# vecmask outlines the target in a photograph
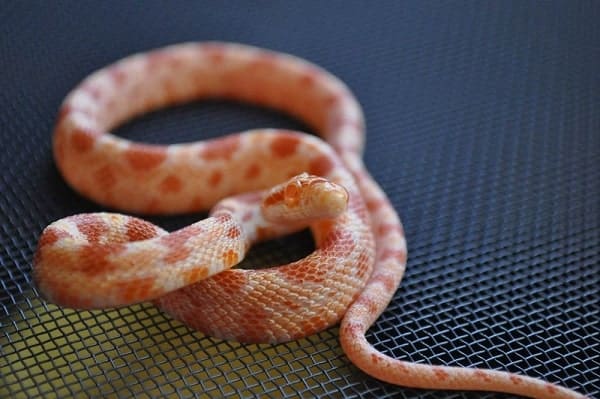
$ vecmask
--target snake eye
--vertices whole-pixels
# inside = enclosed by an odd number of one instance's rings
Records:
[[[285,187],[284,194],[284,198],[285,204],[289,207],[294,207],[298,205],[300,199],[301,193],[301,182],[295,181],[289,184]]]

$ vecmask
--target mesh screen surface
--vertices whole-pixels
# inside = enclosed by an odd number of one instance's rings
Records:
[[[503,369],[549,379],[593,396],[600,395],[600,28],[600,2],[377,2],[313,2],[300,3],[234,2],[213,3],[127,2],[5,2],[0,5],[0,345],[0,397],[148,397],[241,396],[282,397],[290,395],[333,397],[475,397],[464,393],[418,391],[395,387],[369,378],[349,363],[338,343],[338,328],[283,345],[246,345],[205,337],[172,320],[148,303],[110,311],[77,311],[61,309],[40,300],[31,281],[31,261],[39,233],[49,222],[75,213],[103,210],[67,187],[54,167],[51,152],[51,133],[56,111],[67,92],[89,73],[128,54],[182,41],[215,39],[253,44],[302,56],[330,70],[350,86],[364,107],[368,129],[366,163],[401,215],[409,243],[408,273],[389,308],[370,330],[367,338],[388,355],[418,362]],[[162,143],[191,141],[254,127],[304,128],[300,122],[260,108],[220,102],[199,102],[153,113],[122,126],[116,133],[128,138]],[[300,258],[313,248],[308,232],[254,248],[246,266],[271,265]],[[202,215],[150,219],[169,229],[187,225]]]

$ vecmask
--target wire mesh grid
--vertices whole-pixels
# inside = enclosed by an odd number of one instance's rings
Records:
[[[597,397],[600,393],[600,117],[598,65],[600,7],[585,3],[558,3],[542,8],[519,2],[505,2],[501,8],[488,3],[408,3],[376,9],[352,2],[330,9],[309,1],[302,8],[290,5],[204,8],[182,4],[166,9],[151,3],[143,10],[121,4],[116,16],[112,4],[25,7],[16,3],[0,7],[0,217],[0,346],[0,397],[370,397],[469,397],[469,394],[401,389],[369,378],[349,363],[339,346],[337,328],[282,345],[247,345],[206,337],[169,318],[148,303],[109,311],[73,311],[42,302],[31,282],[31,261],[38,235],[47,223],[73,213],[104,210],[75,194],[64,184],[51,161],[50,135],[56,109],[65,93],[89,72],[127,54],[172,42],[218,38],[253,43],[305,56],[333,71],[350,84],[365,108],[369,129],[365,162],[401,214],[409,242],[408,274],[389,307],[370,331],[367,338],[388,355],[419,362],[502,369],[544,378]],[[181,106],[147,115],[120,128],[117,133],[131,139],[153,142],[185,142],[249,128],[269,126],[306,130],[303,125],[276,113],[230,103],[204,102]],[[309,253],[313,245],[310,235],[304,232],[255,248],[243,267],[257,267],[291,261]],[[151,220],[170,230],[198,219],[203,214]],[[305,27],[289,30],[290,19],[310,21]]]

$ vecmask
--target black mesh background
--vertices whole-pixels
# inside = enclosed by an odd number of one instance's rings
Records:
[[[50,144],[55,114],[65,94],[91,72],[128,54],[182,41],[216,39],[248,43],[299,55],[327,68],[349,84],[364,107],[368,125],[366,164],[391,198],[404,223],[409,244],[408,272],[390,307],[368,333],[370,341],[387,354],[419,362],[497,368],[542,377],[594,396],[600,393],[600,2],[278,2],[5,2],[0,3],[0,346],[0,397],[146,397],[243,396],[280,397],[297,394],[307,397],[476,397],[472,394],[408,390],[377,382],[349,364],[338,343],[336,328],[284,345],[242,345],[201,336],[146,304],[110,311],[76,312],[41,302],[31,282],[31,260],[39,233],[47,223],[68,215],[102,208],[72,193],[53,166]],[[155,113],[124,126],[117,132],[129,138],[155,142],[191,141],[253,127],[303,128],[301,124],[276,113],[236,104],[213,102],[192,104]],[[306,233],[255,248],[247,265],[272,264],[298,258],[311,250],[311,237]],[[200,215],[152,219],[168,229],[188,224]]]

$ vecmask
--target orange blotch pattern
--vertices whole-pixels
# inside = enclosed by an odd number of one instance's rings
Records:
[[[113,81],[116,86],[120,86],[126,81],[127,77],[127,73],[121,68],[117,66],[111,68],[109,72],[111,77]]]
[[[486,382],[491,382],[492,380],[490,375],[484,371],[482,370],[475,370],[473,373],[477,378]]]
[[[205,143],[200,152],[200,156],[204,159],[208,161],[221,159],[226,160],[230,160],[238,149],[240,145],[240,141],[239,137],[235,136],[230,136],[225,138],[211,141]]]
[[[83,90],[96,100],[99,100],[102,95],[102,93],[99,87],[95,86],[92,84],[85,84],[82,88]]]
[[[314,175],[321,176],[326,176],[333,169],[334,165],[332,160],[328,157],[324,155],[321,155],[312,160],[309,165],[309,173]]]
[[[158,234],[154,225],[148,222],[138,219],[134,218],[130,218],[126,224],[126,236],[129,242],[144,240],[155,237]]]
[[[397,224],[392,224],[384,223],[379,226],[377,230],[378,234],[383,236],[388,234],[391,232],[397,232],[401,234],[403,234],[399,225]]]
[[[230,267],[238,263],[239,257],[237,253],[233,250],[226,250],[222,255],[223,262],[226,267]]]
[[[75,151],[82,153],[87,152],[91,150],[94,144],[95,140],[95,133],[88,130],[77,130],[72,133],[71,138],[71,143]]]
[[[379,305],[373,300],[370,298],[366,296],[361,296],[356,302],[356,303],[364,306],[370,314],[376,313],[378,309]]]
[[[131,167],[137,171],[146,171],[155,168],[165,160],[167,156],[166,149],[161,146],[155,146],[143,144],[133,144],[125,151],[125,157]]]
[[[226,236],[232,239],[235,239],[239,237],[240,237],[241,233],[240,229],[238,227],[234,226],[228,230]]]
[[[180,192],[182,188],[183,184],[182,180],[178,177],[174,175],[169,175],[163,179],[159,186],[159,190],[164,194],[168,194]]]
[[[48,261],[47,255],[48,251],[44,251],[44,248],[50,246],[62,238],[72,237],[68,232],[52,227],[47,227],[43,232],[38,242],[37,250],[34,255],[34,265],[38,265],[43,261]],[[54,255],[50,255],[51,257]]]
[[[384,261],[390,259],[394,259],[400,262],[405,262],[407,258],[407,254],[406,251],[399,250],[387,249],[382,252],[380,256],[380,261]]]
[[[340,102],[341,100],[341,95],[337,94],[330,94],[332,95],[328,95],[325,99],[325,105],[328,106],[333,106]]]
[[[186,246],[185,245],[188,239],[197,235],[203,232],[203,229],[198,226],[193,225],[162,237],[160,242],[169,248],[169,252],[165,255],[164,260],[166,263],[171,264],[185,259],[189,256],[193,249]]]
[[[213,217],[220,223],[227,223],[232,220],[231,210],[226,208],[227,207],[221,207],[218,211],[213,213],[212,216]]]
[[[376,199],[374,200],[370,200],[366,202],[366,206],[369,211],[372,212],[373,212],[384,206],[385,206],[385,201],[382,199]]]
[[[185,281],[186,285],[192,284],[204,279],[208,276],[208,269],[203,266],[201,267],[195,267],[192,269],[181,272],[183,280]]]
[[[287,157],[295,153],[297,148],[300,143],[299,137],[287,134],[282,134],[281,136],[277,136],[272,142],[270,148],[273,154],[278,157],[283,158]]]
[[[365,278],[366,273],[370,272],[371,258],[366,252],[362,252],[359,256],[357,262],[357,267],[355,273],[356,277],[363,279],[364,276]]]
[[[72,268],[90,276],[95,276],[116,270],[117,266],[107,258],[111,255],[115,255],[122,251],[124,248],[123,244],[100,244],[96,243],[93,244],[82,246],[77,257],[77,261],[71,264]]]
[[[155,278],[151,277],[144,278],[115,282],[115,289],[119,294],[123,302],[128,303],[137,302],[145,300],[152,299],[153,294],[156,290],[154,288]]]
[[[340,335],[343,336],[354,337],[358,336],[362,334],[364,330],[364,326],[359,322],[349,322],[344,324]]]
[[[557,387],[550,383],[546,383],[546,390],[552,395],[556,394],[558,391]]]
[[[82,214],[80,215],[74,215],[71,219],[76,225],[78,229],[82,234],[86,236],[88,243],[95,243],[99,242],[102,237],[109,231],[109,227],[106,223],[100,216],[93,214]]]
[[[38,242],[38,249],[53,244],[60,239],[63,238],[71,237],[70,233],[66,232],[66,231],[51,227],[47,227],[43,232]]]
[[[439,380],[444,381],[447,379],[448,379],[449,375],[445,370],[440,367],[433,367],[433,371],[435,375]]]
[[[510,375],[509,377],[511,381],[514,385],[518,385],[522,383],[522,378],[516,375]]]
[[[256,163],[252,163],[248,168],[245,173],[245,178],[248,179],[252,179],[256,178],[260,174],[261,170],[259,165]]]
[[[384,275],[375,275],[371,280],[372,284],[376,282],[381,283],[386,291],[387,292],[391,292],[396,289],[396,285],[394,279],[388,276]]]
[[[216,44],[205,44],[203,48],[211,62],[219,64],[223,62],[225,57],[225,53],[226,49],[222,45]]]
[[[217,170],[212,173],[209,178],[209,182],[210,186],[214,187],[218,186],[220,182],[221,182],[223,177],[223,173],[221,171]]]
[[[242,219],[243,222],[247,222],[251,220],[254,215],[254,213],[250,210],[248,211],[246,211],[243,216]]]
[[[172,246],[169,252],[165,255],[163,259],[167,264],[172,264],[184,260],[189,256],[193,249],[184,246],[182,244],[178,246]]]
[[[312,71],[310,71],[306,73],[300,78],[300,85],[304,87],[311,87],[315,85],[316,79],[316,73]]]
[[[117,178],[116,174],[111,166],[105,165],[94,172],[93,177],[99,188],[106,192],[113,188],[117,182]]]

